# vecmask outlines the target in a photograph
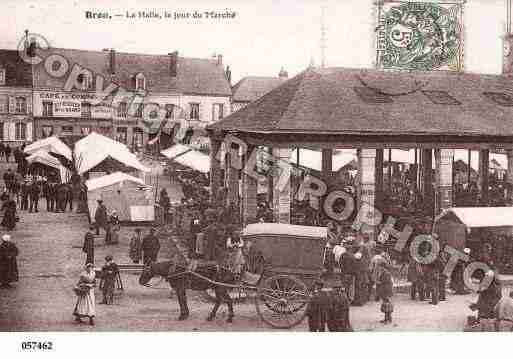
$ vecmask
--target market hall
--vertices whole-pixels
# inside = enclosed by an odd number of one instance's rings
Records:
[[[470,192],[477,186],[477,195],[467,206],[488,206],[490,202],[490,182],[489,171],[490,156],[497,153],[506,154],[508,166],[502,187],[503,205],[510,202],[512,192],[509,186],[513,180],[513,128],[509,121],[513,114],[512,82],[505,76],[438,71],[426,72],[386,72],[378,70],[339,68],[315,68],[311,67],[242,109],[208,127],[211,144],[211,193],[215,194],[222,187],[226,188],[228,201],[237,199],[239,181],[229,179],[239,177],[237,166],[231,166],[229,155],[221,162],[216,155],[227,135],[235,136],[247,145],[247,155],[242,157],[247,161],[252,150],[259,147],[271,150],[274,158],[288,161],[292,149],[303,148],[322,150],[322,170],[320,175],[330,189],[344,187],[345,183],[332,170],[333,154],[341,149],[356,149],[358,174],[355,179],[356,209],[365,203],[385,214],[392,213],[403,217],[417,211],[432,220],[444,210],[454,206],[455,194],[453,163],[456,151],[471,150],[475,158],[478,150],[479,175],[475,184],[471,179],[472,168],[468,166],[469,180],[466,187]],[[417,194],[416,207],[408,214],[403,211],[396,211],[390,206],[394,189],[393,164],[389,157],[392,149],[414,150],[416,160],[409,181]],[[294,201],[290,198],[297,188],[292,188],[297,182],[293,178],[278,190],[267,190],[275,221],[286,223],[294,222]],[[242,173],[240,206],[244,223],[249,223],[256,218],[257,204],[257,179]],[[266,181],[271,189],[273,179]]]

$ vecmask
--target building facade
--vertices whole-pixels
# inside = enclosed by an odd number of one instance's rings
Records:
[[[52,48],[45,50],[37,50],[42,62],[34,66],[34,132],[37,139],[44,138],[52,135],[65,136],[84,136],[93,131],[103,134],[133,147],[144,145],[159,132],[157,126],[149,125],[153,120],[180,121],[193,125],[205,125],[222,118],[230,113],[231,88],[224,69],[221,56],[205,59],[199,59],[180,57],[177,52],[166,55],[154,55],[121,53],[114,50],[92,51]]]
[[[243,78],[232,87],[232,100],[231,109],[233,113],[243,108],[248,104],[256,100],[280,85],[288,79],[288,73],[282,68],[277,77],[269,77],[251,76]]]
[[[19,145],[33,140],[32,99],[32,78],[31,65],[24,62],[19,56],[17,50],[0,50],[0,141],[12,145]]]

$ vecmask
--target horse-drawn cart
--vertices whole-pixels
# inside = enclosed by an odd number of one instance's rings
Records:
[[[229,322],[233,316],[233,301],[228,291],[243,291],[250,297],[254,298],[257,312],[263,321],[273,327],[284,329],[293,327],[301,323],[306,315],[307,305],[310,299],[309,287],[314,280],[320,277],[322,272],[323,250],[327,235],[327,228],[271,223],[249,224],[243,231],[242,238],[245,244],[246,269],[238,279],[234,280],[234,275],[217,264],[200,261],[186,266],[171,261],[158,263],[145,267],[139,281],[145,286],[153,276],[158,275],[167,278],[171,286],[176,290],[181,312],[180,319],[185,319],[189,315],[185,290],[187,288],[198,290],[214,289],[216,302],[208,319],[214,318],[221,302],[226,302],[229,310]]]
[[[322,271],[322,265],[323,249],[327,235],[327,229],[323,227],[316,227],[270,223],[249,224],[243,231],[243,238],[247,252],[247,272],[258,274],[259,278],[257,283],[255,300],[257,312],[263,321],[276,328],[290,328],[300,323],[306,315],[306,308],[309,298],[308,289],[314,279],[319,277]]]

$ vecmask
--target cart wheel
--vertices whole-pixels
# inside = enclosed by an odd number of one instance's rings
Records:
[[[256,302],[256,308],[257,312],[263,321],[274,328],[287,329],[299,325],[306,315],[306,309],[309,299],[308,288],[303,282],[295,277],[287,275],[275,275],[264,280],[257,289]]]

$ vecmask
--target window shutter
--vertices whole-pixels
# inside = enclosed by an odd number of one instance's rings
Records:
[[[15,113],[16,109],[16,107],[15,96],[9,96],[9,113]]]
[[[32,141],[33,139],[33,124],[32,122],[28,122],[27,124],[26,131],[26,140],[28,141]]]

